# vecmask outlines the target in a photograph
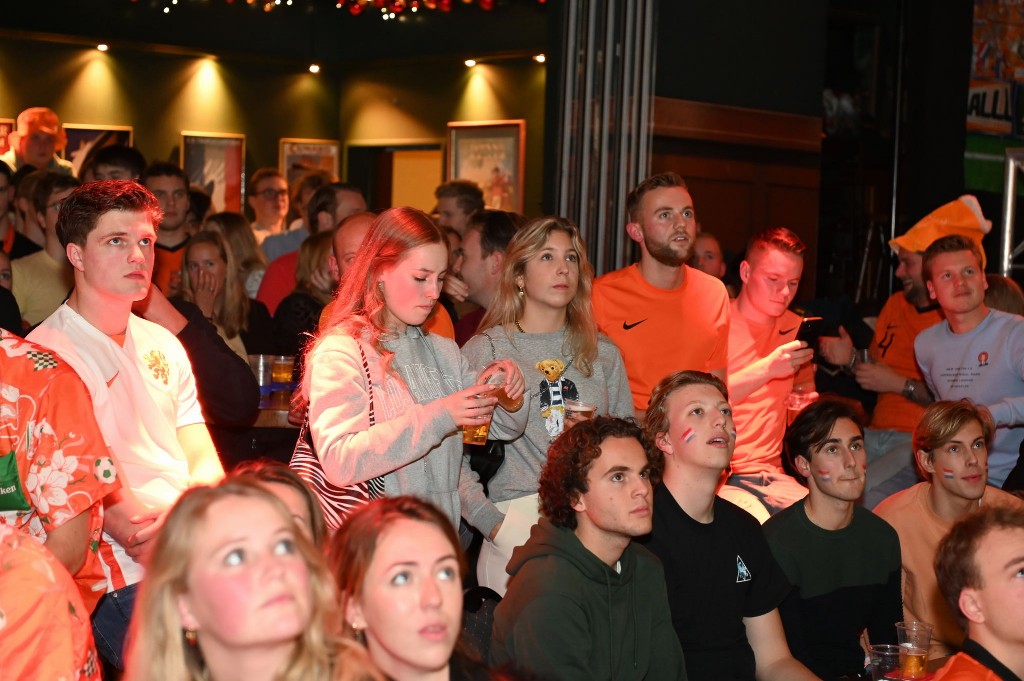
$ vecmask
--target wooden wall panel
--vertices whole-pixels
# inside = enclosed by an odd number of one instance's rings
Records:
[[[752,234],[771,226],[785,226],[797,233],[808,246],[800,299],[814,297],[815,285],[820,173],[819,167],[820,123],[805,117],[720,107],[722,115],[716,115],[715,106],[657,98],[655,108],[655,132],[652,157],[652,174],[672,170],[683,176],[690,188],[698,218],[704,228],[718,236],[725,249],[734,253],[741,251]]]

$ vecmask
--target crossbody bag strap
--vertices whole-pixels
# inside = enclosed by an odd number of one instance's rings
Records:
[[[375,424],[375,415],[373,395],[373,382],[371,377],[367,358],[362,347],[362,342],[357,340],[357,344],[361,357],[363,369],[366,377],[369,402],[369,425],[372,426]]]
[[[485,336],[489,341],[492,358],[492,360],[496,360],[496,352],[494,342],[491,336],[485,331],[480,333]]]

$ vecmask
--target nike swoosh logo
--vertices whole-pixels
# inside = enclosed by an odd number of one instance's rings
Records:
[[[646,318],[631,324],[623,322],[623,330],[629,330],[633,328],[646,321]]]
[[[798,327],[792,327],[792,328],[785,330],[780,330],[779,333],[781,335],[785,335],[791,332],[797,328]]]

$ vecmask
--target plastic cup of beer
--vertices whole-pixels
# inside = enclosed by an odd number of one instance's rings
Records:
[[[486,444],[490,423],[489,419],[487,422],[476,426],[463,426],[462,430],[463,434],[463,440],[464,444],[477,445],[482,445]]]
[[[927,664],[932,628],[930,624],[914,621],[896,622],[897,638],[900,648],[900,666],[903,679],[924,679],[927,675]]]
[[[563,401],[566,411],[572,414],[576,419],[589,419],[593,417],[596,411],[596,405],[583,402],[579,400],[567,399]]]
[[[484,383],[498,386],[493,395],[498,399],[498,405],[508,413],[516,412],[521,408],[524,402],[524,395],[520,395],[516,400],[509,399],[505,389],[506,378],[504,369],[497,368],[493,363],[485,367],[480,376]]]
[[[879,681],[898,680],[903,678],[900,663],[902,647],[897,645],[870,645],[869,654],[871,666],[871,675],[872,681]]]
[[[795,386],[786,398],[785,403],[787,410],[787,425],[791,425],[799,413],[807,406],[814,402],[816,397],[813,393],[813,388],[808,388],[804,386]]]

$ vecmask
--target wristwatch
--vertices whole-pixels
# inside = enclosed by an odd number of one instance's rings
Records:
[[[904,397],[910,400],[913,400],[915,395],[916,385],[913,379],[908,378],[905,383],[901,392]]]

